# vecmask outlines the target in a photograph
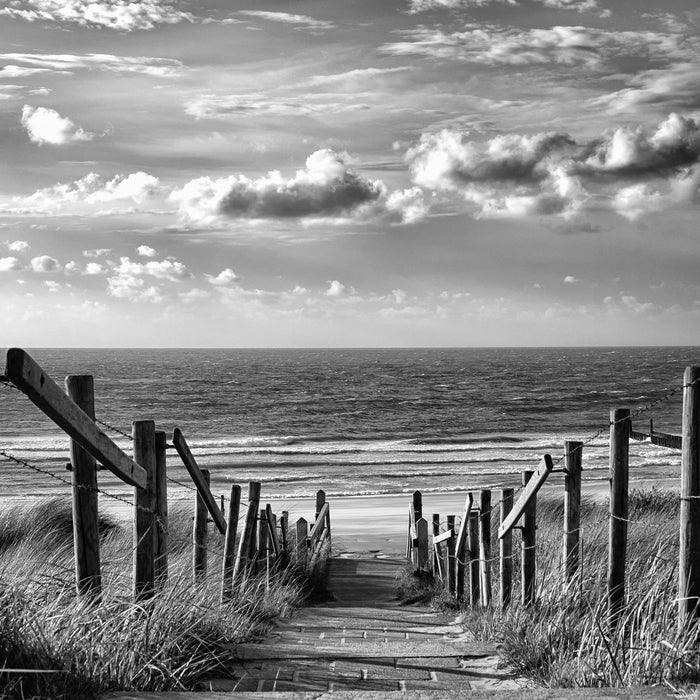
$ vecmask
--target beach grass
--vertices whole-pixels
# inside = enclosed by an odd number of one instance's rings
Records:
[[[76,597],[73,567],[73,548],[70,504],[57,498],[32,505],[12,506],[0,511],[0,698],[89,698],[108,690],[174,690],[191,688],[204,679],[225,675],[226,662],[233,658],[235,644],[264,636],[271,620],[303,602],[309,587],[303,575],[294,567],[253,576],[235,587],[231,603],[220,605],[221,538],[217,535],[209,537],[209,573],[201,583],[193,585],[191,569],[191,510],[172,507],[168,527],[171,538],[168,581],[151,600],[134,604],[131,593],[132,534],[129,529],[105,517],[100,521],[103,591],[101,604],[92,604]]]
[[[479,639],[498,643],[503,657],[518,675],[527,677],[539,685],[552,688],[662,685],[680,690],[700,683],[700,626],[694,625],[678,630],[679,497],[677,492],[651,489],[630,491],[626,581],[626,605],[616,627],[608,624],[606,593],[608,534],[608,509],[605,503],[584,500],[581,511],[582,564],[580,575],[569,585],[564,584],[562,570],[563,505],[553,500],[539,499],[537,517],[537,600],[535,605],[525,608],[519,603],[519,588],[514,587],[512,605],[505,611],[498,610],[496,603],[488,609],[461,605],[462,624]],[[429,582],[434,593],[433,605],[444,608],[454,604],[452,598]],[[519,585],[520,560],[516,534],[514,545],[515,585]],[[492,563],[492,580],[498,582],[498,561]],[[495,514],[491,529],[496,532],[497,524]],[[497,553],[497,541],[493,541],[491,550]]]

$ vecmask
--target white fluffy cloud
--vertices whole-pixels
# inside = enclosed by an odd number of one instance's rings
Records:
[[[216,286],[228,286],[239,281],[239,276],[234,271],[229,268],[226,268],[217,275],[204,274],[209,283]]]
[[[151,261],[145,263],[141,263],[133,261],[128,257],[120,257],[120,264],[115,268],[115,272],[120,275],[143,276],[150,276],[158,279],[176,282],[188,279],[191,275],[186,267],[183,263],[171,260]]]
[[[31,247],[28,242],[21,240],[15,240],[17,241],[8,242],[7,245],[9,251],[16,252],[24,252],[29,251]]]
[[[237,219],[337,219],[379,216],[403,216],[402,204],[409,217],[417,216],[417,196],[415,192],[394,196],[390,211],[387,207],[387,192],[383,182],[369,180],[350,169],[347,154],[321,148],[306,159],[306,167],[290,178],[284,178],[279,171],[273,171],[255,180],[241,174],[219,179],[203,177],[191,181],[171,193],[170,200],[176,203],[182,216],[197,223],[211,222],[219,217]]]
[[[192,277],[184,263],[168,259],[160,261],[151,260],[145,263],[134,262],[128,257],[121,257],[118,265],[113,267],[111,276],[107,280],[109,295],[133,302],[159,304],[165,299],[165,294],[162,288],[148,279],[158,280],[161,284],[165,282],[180,283]]]
[[[41,107],[34,107],[24,104],[21,115],[21,122],[31,140],[37,144],[64,145],[77,142],[92,140],[95,135],[76,126],[71,119],[62,116],[53,109]]]
[[[52,273],[60,271],[60,263],[53,257],[47,255],[43,255],[32,258],[30,262],[31,269],[35,272],[40,273]]]
[[[31,21],[49,21],[101,27],[122,31],[149,30],[160,24],[172,24],[184,21],[193,21],[194,17],[190,13],[177,10],[172,4],[153,0],[25,0],[21,3],[11,3],[11,7],[0,9],[0,15]]]
[[[137,254],[143,257],[152,258],[157,255],[157,251],[153,248],[149,246],[145,245],[140,245],[137,249]]]
[[[143,56],[122,56],[110,54],[99,54],[95,53],[77,54],[10,53],[0,53],[0,61],[12,62],[15,75],[21,74],[26,75],[34,73],[55,73],[63,75],[68,75],[80,70],[97,70],[118,73],[136,73],[161,78],[178,76],[183,72],[184,67],[181,62],[173,59]]]
[[[22,269],[22,265],[18,258],[14,257],[0,257],[0,272],[14,271]]]
[[[328,280],[328,287],[325,292],[326,296],[337,298],[343,297],[347,292],[346,286],[337,280]]]

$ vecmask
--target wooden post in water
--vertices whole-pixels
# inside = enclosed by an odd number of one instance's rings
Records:
[[[167,490],[166,445],[166,435],[164,431],[156,431],[155,436],[156,455],[155,464],[155,513],[156,517],[155,528],[155,550],[154,575],[157,582],[164,583],[168,577],[168,513]]]
[[[533,604],[535,600],[536,584],[535,578],[536,574],[536,495],[533,495],[523,515],[521,554],[521,598],[523,606],[528,606]],[[522,472],[522,485],[526,486],[534,472],[526,470]]]
[[[235,560],[235,544],[240,507],[241,493],[241,487],[234,484],[231,488],[225,537],[222,571],[221,603],[223,604],[231,600],[232,592],[233,572]]]
[[[251,551],[251,547],[254,547],[255,537],[255,528],[261,488],[260,482],[249,482],[248,507],[244,526],[239,540],[239,544],[233,574],[233,580],[234,582],[248,570],[249,563],[252,559]]]
[[[477,606],[480,602],[480,578],[479,555],[479,514],[478,510],[472,510],[469,517],[468,528],[469,555],[470,589],[470,605]]]
[[[155,424],[153,420],[133,421],[132,428],[134,461],[146,471],[146,488],[134,487],[134,547],[133,566],[134,570],[133,585],[134,599],[140,600],[152,597],[154,590],[154,582],[155,568],[154,563],[155,529],[154,513],[156,508],[155,469],[156,458],[155,441]]]
[[[194,583],[199,583],[205,578],[207,567],[207,538],[208,534],[207,529],[208,511],[204,500],[198,492],[195,497],[195,507],[193,527],[193,579]],[[210,484],[210,474],[209,470],[203,469],[201,471],[208,488]]]
[[[628,507],[629,455],[630,411],[625,408],[611,410],[610,445],[610,506],[609,529],[608,568],[607,585],[608,615],[610,626],[616,626],[624,605]]]
[[[308,550],[307,546],[308,534],[308,521],[302,517],[297,520],[296,525],[296,556],[297,566],[301,569],[305,571],[308,563]]]
[[[479,493],[479,562],[481,597],[481,606],[485,608],[491,604],[491,548],[490,544],[491,540],[491,490],[481,490]]]
[[[512,596],[512,573],[513,569],[512,560],[513,551],[512,540],[512,529],[499,540],[499,573],[500,577],[499,596],[499,605],[501,610],[505,610],[510,604]],[[503,522],[513,506],[514,494],[514,489],[510,488],[501,489],[500,510],[500,522]]]
[[[700,366],[686,367],[684,375],[683,411],[682,416],[681,499],[680,512],[679,596],[679,625],[681,629],[691,620],[700,616],[700,415]]]
[[[98,599],[101,595],[101,581],[96,464],[96,460],[77,443],[71,439],[70,446],[72,473],[72,504],[75,566],[77,592],[80,597]],[[93,420],[95,416],[94,395],[94,383],[92,375],[70,375],[65,379],[66,390],[72,401]]]
[[[432,569],[433,575],[442,578],[441,571],[441,564],[439,560],[439,547],[434,545],[433,547],[432,564]],[[432,530],[433,538],[437,537],[440,533],[439,529],[440,523],[440,515],[437,513],[432,513]]]
[[[580,563],[580,513],[581,491],[582,456],[583,443],[578,441],[565,441],[565,487],[564,510],[563,552],[564,574],[564,582],[566,586],[570,585],[577,575]]]
[[[454,594],[456,590],[456,577],[455,554],[456,537],[455,530],[456,515],[448,515],[446,519],[447,521],[447,528],[453,532],[452,536],[446,542],[447,575],[444,584],[449,591]]]

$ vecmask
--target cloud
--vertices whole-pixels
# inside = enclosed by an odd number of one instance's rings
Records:
[[[150,261],[145,263],[141,263],[133,261],[128,257],[120,257],[120,263],[115,269],[116,274],[120,275],[141,276],[150,276],[158,279],[176,282],[182,281],[191,277],[187,267],[181,262],[166,259],[161,261]]]
[[[0,61],[10,61],[21,64],[27,64],[22,66],[15,66],[13,70],[18,69],[25,71],[30,70],[34,72],[49,72],[63,74],[69,74],[79,70],[97,70],[118,73],[134,73],[147,75],[160,78],[177,76],[183,73],[184,67],[180,61],[174,59],[142,56],[121,56],[109,54],[88,53],[84,54],[53,54],[31,53],[0,53]]]
[[[355,69],[341,73],[314,76],[302,85],[317,86],[341,83],[351,81],[365,81],[369,79],[375,79],[379,77],[393,74],[410,72],[416,69],[411,66],[398,66],[394,67],[380,68],[372,67]]]
[[[379,48],[384,53],[400,56],[417,55],[441,60],[450,59],[482,64],[520,66],[557,64],[600,69],[611,59],[619,59],[621,54],[647,60],[665,60],[694,55],[694,49],[686,45],[682,36],[677,34],[645,31],[616,31],[580,26],[555,26],[548,28],[507,28],[484,24],[467,24],[463,31],[447,32],[441,28],[421,26],[400,32],[407,40],[385,44]]]
[[[270,21],[294,25],[300,28],[310,30],[316,32],[332,29],[336,26],[333,22],[318,20],[308,16],[304,15],[281,12],[248,10],[246,11],[240,11],[238,14],[262,19]]]
[[[0,272],[14,271],[22,269],[22,265],[18,258],[14,257],[0,257]]]
[[[137,254],[143,257],[152,258],[157,255],[157,251],[153,248],[149,246],[145,245],[140,245],[137,249]]]
[[[43,255],[32,258],[30,262],[31,269],[35,272],[40,273],[53,273],[60,270],[60,263],[54,258],[47,255]]]
[[[234,271],[229,268],[226,268],[217,275],[204,274],[209,283],[216,286],[228,286],[239,281],[239,276]]]
[[[21,240],[15,240],[17,241],[8,242],[7,245],[9,251],[16,252],[24,252],[29,251],[31,247],[28,242]]]
[[[166,297],[161,287],[148,282],[146,278],[151,278],[164,282],[180,283],[192,277],[191,273],[183,263],[168,259],[160,261],[153,260],[143,263],[133,261],[128,257],[120,257],[119,264],[112,269],[112,275],[107,279],[108,293],[112,296],[134,302],[160,304]]]
[[[49,73],[54,72],[46,68],[32,68],[8,64],[1,68],[0,69],[0,77],[8,78],[27,77],[39,73]]]
[[[173,24],[185,21],[194,21],[194,17],[190,13],[176,10],[172,5],[154,0],[24,0],[23,5],[18,7],[19,3],[13,3],[12,7],[0,9],[0,16],[4,15],[32,22],[36,21],[70,23],[86,26],[103,27],[120,31],[149,30],[160,24]]]
[[[194,221],[203,222],[218,216],[249,219],[282,218],[321,218],[351,215],[375,203],[384,196],[385,190],[383,183],[366,179],[350,170],[347,165],[347,155],[337,153],[329,149],[321,149],[307,157],[305,169],[297,171],[294,177],[285,180],[279,171],[271,171],[266,176],[253,180],[241,174],[215,180],[206,176],[193,180],[171,193],[170,199],[178,204],[182,215]]]
[[[476,217],[513,218],[537,215],[558,215],[569,218],[584,208],[593,195],[588,188],[597,188],[601,195],[612,182],[627,184],[612,197],[611,209],[631,220],[674,203],[698,201],[698,186],[700,179],[700,122],[672,113],[652,130],[627,127],[612,128],[598,138],[578,143],[571,135],[560,133],[544,133],[529,135],[507,134],[494,137],[484,142],[475,142],[466,131],[444,130],[434,134],[424,134],[415,146],[407,150],[406,157],[413,180],[417,185],[434,191],[460,194],[466,201],[477,206]],[[665,180],[665,194],[649,182]],[[650,181],[638,185],[628,184],[641,180]]]
[[[107,272],[107,268],[103,265],[99,263],[93,262],[89,262],[85,267],[84,274],[90,276],[105,274]]]
[[[571,275],[568,275],[563,278],[564,283],[570,284],[574,284],[579,282],[579,281],[575,276]]]
[[[110,248],[98,248],[96,249],[91,249],[83,250],[82,253],[83,256],[89,258],[95,258],[102,257],[110,253],[112,249]]]
[[[329,285],[324,295],[335,298],[339,298],[345,296],[347,292],[346,286],[337,280],[329,280],[327,285]]]
[[[410,0],[409,11],[411,14],[438,9],[451,9],[481,7],[496,3],[516,6],[520,4],[517,0]],[[593,11],[598,8],[598,4],[596,0],[534,0],[547,7],[555,9],[572,10],[580,12]]]
[[[159,190],[160,184],[158,178],[140,171],[126,175],[118,174],[108,180],[95,173],[90,173],[82,178],[66,184],[59,183],[53,186],[38,190],[28,197],[15,199],[15,201],[30,204],[49,209],[70,204],[87,204],[92,205],[121,200],[130,200],[139,204],[154,196]]]
[[[39,145],[49,144],[54,145],[64,145],[72,143],[92,140],[96,136],[78,127],[67,117],[61,117],[58,112],[50,108],[34,107],[25,104],[22,110],[21,123],[26,130],[30,140]]]

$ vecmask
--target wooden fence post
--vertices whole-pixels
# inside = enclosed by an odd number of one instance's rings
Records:
[[[305,571],[307,566],[308,560],[307,554],[308,554],[307,544],[308,536],[308,521],[302,517],[297,520],[296,525],[296,561],[299,568]]]
[[[512,594],[512,569],[513,571],[512,558],[513,551],[512,542],[512,530],[509,530],[499,541],[499,572],[500,576],[499,597],[499,605],[501,610],[505,610],[510,605]],[[501,489],[500,510],[500,522],[503,522],[513,506],[514,494],[514,488],[505,488]]]
[[[470,581],[470,604],[474,606],[478,605],[480,601],[480,582],[479,578],[480,574],[479,559],[479,514],[478,510],[472,510],[469,517],[468,528],[469,553],[470,559],[469,563]]]
[[[71,439],[70,446],[72,473],[72,504],[75,566],[77,592],[80,597],[98,599],[101,595],[101,580],[97,486],[96,469],[96,460],[77,443]],[[65,381],[66,391],[75,404],[94,420],[95,415],[94,396],[94,381],[92,375],[69,375]]]
[[[134,487],[134,555],[133,559],[134,575],[134,598],[138,600],[150,598],[154,592],[154,572],[155,521],[154,514],[156,506],[155,499],[155,425],[153,420],[133,421],[132,428],[134,461],[146,471],[146,488]]]
[[[607,590],[609,623],[614,627],[617,623],[624,605],[628,507],[629,453],[630,410],[625,408],[611,410],[610,445],[610,509]]]
[[[285,556],[288,561],[289,556],[288,543],[288,532],[289,516],[289,512],[285,510],[282,513],[280,520],[280,528],[281,542],[282,548],[285,553]]]
[[[429,561],[429,550],[428,527],[427,521],[422,517],[416,521],[416,527],[418,542],[417,553],[418,551],[417,562],[417,567],[419,571],[424,571],[428,569]]]
[[[208,534],[207,530],[208,510],[203,498],[198,492],[195,497],[195,506],[193,526],[193,579],[194,583],[198,583],[202,581],[206,575],[207,565],[207,538]],[[208,488],[210,484],[210,471],[202,468],[201,472]]]
[[[413,508],[416,522],[422,517],[422,493],[417,490],[413,492],[412,497]]]
[[[700,616],[700,416],[700,366],[686,367],[683,382],[684,386],[682,424],[681,489],[680,522],[679,587],[679,628],[683,628],[689,620]]]
[[[481,490],[479,493],[479,561],[481,597],[481,606],[485,608],[491,604],[491,549],[490,545],[491,537],[491,490]]]
[[[260,509],[258,519],[258,550],[256,563],[256,567],[260,567],[264,571],[267,566],[269,557],[268,526],[267,514],[266,509]]]
[[[565,487],[564,510],[563,555],[565,585],[570,585],[576,576],[580,563],[580,513],[581,491],[582,456],[583,443],[578,441],[565,441]]]
[[[221,603],[223,604],[229,601],[232,595],[232,589],[233,573],[235,557],[235,544],[240,507],[241,493],[241,487],[234,484],[231,488],[225,537],[224,550],[222,566],[222,578]]]
[[[439,547],[434,545],[433,547],[432,566],[433,576],[439,576],[442,580],[441,569],[441,564],[439,560]],[[439,531],[440,521],[440,515],[437,513],[432,513],[432,530],[433,538],[437,537],[440,533]]]
[[[156,516],[155,531],[155,565],[154,575],[157,581],[164,583],[168,577],[168,513],[167,490],[166,445],[166,435],[164,431],[156,431],[155,436],[156,453],[155,466],[155,512]]]
[[[316,494],[316,509],[315,513],[314,524],[318,518],[321,510],[326,501],[326,495],[324,490],[318,490]]]
[[[456,536],[455,529],[456,515],[448,515],[446,519],[447,523],[447,529],[452,531],[452,536],[446,541],[447,559],[447,575],[444,584],[449,591],[454,594],[456,590],[456,575],[455,554]]]
[[[245,523],[239,539],[239,544],[233,574],[233,579],[234,583],[248,568],[248,565],[254,555],[254,548],[251,556],[251,547],[254,547],[255,537],[255,527],[261,487],[260,482],[249,482],[248,506]]]
[[[523,606],[528,606],[534,603],[535,599],[536,583],[535,579],[536,573],[536,554],[535,550],[536,542],[536,495],[533,495],[523,515],[521,554],[521,598]],[[526,470],[522,472],[522,485],[526,486],[534,472]]]

